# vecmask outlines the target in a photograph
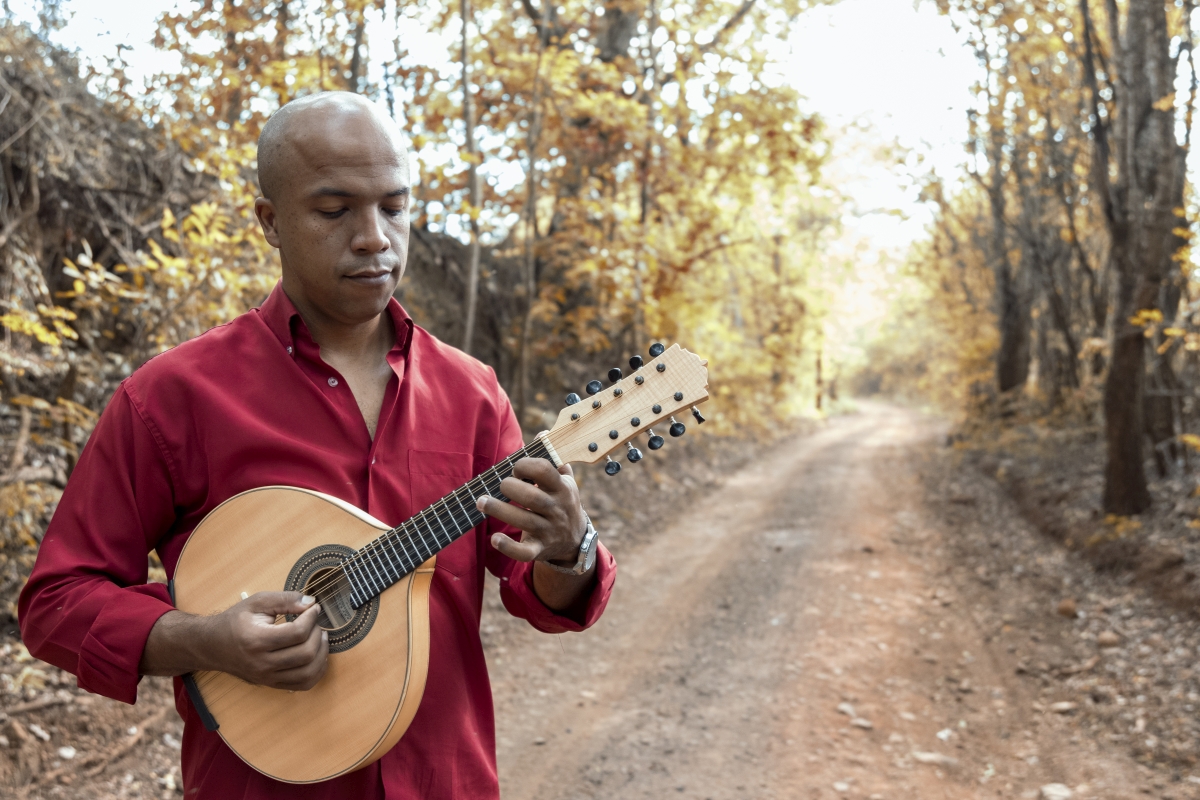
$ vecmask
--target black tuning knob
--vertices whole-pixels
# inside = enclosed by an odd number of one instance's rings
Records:
[[[598,380],[593,380],[587,384],[585,388],[588,395],[594,395],[602,390],[602,383]]]
[[[671,424],[669,433],[673,437],[679,437],[685,434],[686,428],[683,424],[678,422],[672,416],[670,419]]]
[[[610,383],[615,383],[621,379],[623,373],[620,368],[615,367],[610,369],[608,373],[608,379]]]
[[[651,345],[649,349],[649,353],[652,358],[657,357],[663,353],[666,349],[664,345],[656,342]]]
[[[648,445],[650,449],[655,451],[663,447],[665,442],[664,438],[654,433],[652,429],[648,431],[649,436]]]
[[[629,365],[631,369],[635,371],[639,369],[643,366],[643,358],[639,355],[633,355],[629,360]]]
[[[582,399],[575,393],[571,393],[566,396],[565,401],[566,405],[570,406],[579,403]]]
[[[643,453],[630,442],[626,444],[628,448],[627,457],[631,463],[635,463],[643,459]]]
[[[696,407],[693,407],[691,411],[693,416],[698,424],[701,424],[705,422],[705,419]]]
[[[621,469],[621,465],[617,462],[611,459],[611,457],[607,457],[607,462],[605,465],[605,471],[608,476],[615,476]]]

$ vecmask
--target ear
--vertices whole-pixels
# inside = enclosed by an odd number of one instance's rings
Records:
[[[266,239],[270,245],[277,249],[280,247],[280,239],[277,226],[277,215],[273,202],[263,196],[255,199],[254,212]]]

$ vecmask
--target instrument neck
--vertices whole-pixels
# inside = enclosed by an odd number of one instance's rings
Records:
[[[542,435],[531,443],[362,548],[344,562],[343,568],[352,590],[352,607],[358,608],[415,570],[420,565],[484,521],[485,517],[476,507],[476,500],[485,495],[508,502],[508,498],[500,490],[500,481],[510,476],[517,461],[524,457],[545,458],[558,465],[558,459]]]

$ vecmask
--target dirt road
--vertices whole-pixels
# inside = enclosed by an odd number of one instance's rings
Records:
[[[622,554],[616,592],[603,620],[585,635],[543,637],[491,607],[483,624],[494,681],[502,787],[505,798],[898,798],[1067,797],[1053,783],[1077,797],[1192,797],[1200,780],[1176,773],[1174,782],[1135,762],[1124,745],[1084,729],[1069,708],[1041,703],[1049,690],[1023,674],[1017,638],[1040,625],[1002,611],[1013,599],[950,564],[946,544],[957,532],[929,502],[920,470],[944,432],[935,421],[894,407],[867,405],[860,413],[837,419],[817,434],[782,442],[688,509],[641,548]],[[1033,597],[1029,613],[1046,615]]]
[[[1196,667],[1200,638],[1194,617],[1166,608],[1135,582],[1099,573],[1029,525],[997,482],[943,443],[944,423],[894,407],[864,404],[859,414],[836,418],[817,432],[784,440],[711,486],[713,473],[746,454],[702,454],[704,440],[656,454],[616,479],[641,483],[586,485],[602,529],[614,534],[621,571],[610,607],[598,626],[582,635],[544,636],[506,615],[492,585],[481,630],[493,675],[502,793],[512,800],[628,799],[993,798],[1200,799],[1200,682]],[[178,797],[180,728],[166,679],[145,679],[136,707],[87,696],[66,673],[32,660],[15,639],[0,644],[0,797],[51,798]],[[619,524],[615,497],[649,497],[669,522],[641,532]],[[1075,613],[1059,613],[1068,598]]]

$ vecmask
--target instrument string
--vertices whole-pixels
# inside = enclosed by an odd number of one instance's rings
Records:
[[[310,594],[324,591],[338,583],[349,585],[352,594],[364,603],[416,569],[421,564],[482,522],[487,517],[474,508],[476,499],[485,494],[503,500],[508,500],[500,490],[500,482],[511,474],[517,460],[526,457],[548,457],[549,453],[540,437],[394,528],[381,535],[351,556],[337,569],[306,589]]]

